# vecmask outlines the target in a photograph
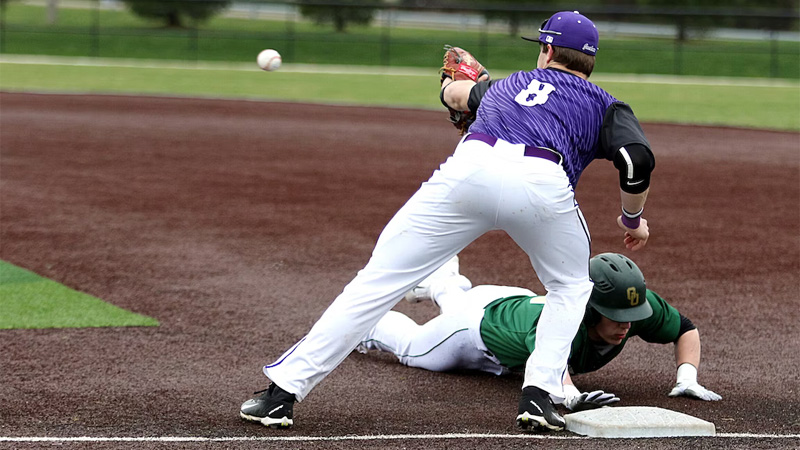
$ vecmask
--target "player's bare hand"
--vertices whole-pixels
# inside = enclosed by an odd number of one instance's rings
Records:
[[[624,244],[628,249],[636,251],[644,247],[646,244],[649,237],[649,228],[646,219],[642,218],[641,217],[639,227],[635,229],[627,228],[622,222],[622,216],[620,215],[617,219],[618,226],[625,231]]]

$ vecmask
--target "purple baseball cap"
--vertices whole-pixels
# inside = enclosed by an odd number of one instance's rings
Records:
[[[574,49],[593,56],[597,53],[599,38],[599,34],[597,29],[591,20],[581,14],[577,11],[562,11],[556,13],[543,23],[539,30],[540,34],[538,38],[521,37],[530,41],[538,41],[547,44]]]

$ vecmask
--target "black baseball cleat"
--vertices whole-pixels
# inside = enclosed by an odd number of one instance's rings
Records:
[[[526,431],[545,431],[552,430],[556,431],[563,430],[566,425],[565,421],[557,412],[547,392],[534,386],[523,387],[521,398],[519,404],[519,413],[516,419],[517,426]]]
[[[240,417],[246,420],[260,423],[271,428],[290,428],[293,424],[293,406],[296,400],[294,395],[285,391],[272,382],[266,390],[255,392],[260,395],[243,403],[240,410]]]

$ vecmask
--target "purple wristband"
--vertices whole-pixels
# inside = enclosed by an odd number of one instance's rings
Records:
[[[637,216],[636,218],[630,218],[623,214],[622,217],[621,221],[624,226],[630,229],[636,229],[640,226],[641,216]]]
[[[643,214],[643,208],[638,211],[639,212],[633,213],[629,213],[623,206],[622,211],[622,224],[630,229],[635,229],[639,227],[641,215]]]

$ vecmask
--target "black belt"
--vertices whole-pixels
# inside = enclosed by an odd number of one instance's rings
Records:
[[[553,162],[557,164],[561,164],[562,156],[554,150],[543,147],[527,146],[526,144],[524,151],[524,156],[542,158]],[[463,141],[478,140],[493,147],[499,139],[486,134],[478,133],[470,133]]]

